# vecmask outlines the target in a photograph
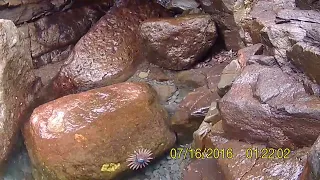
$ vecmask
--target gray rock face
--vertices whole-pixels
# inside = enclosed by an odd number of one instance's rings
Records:
[[[32,93],[34,90],[33,85],[35,78],[31,71],[32,67],[32,62],[29,48],[30,48],[27,38],[27,34],[24,34],[17,29],[12,21],[6,20],[0,20],[0,50],[1,57],[0,80],[1,84],[0,89],[0,104],[1,108],[0,119],[0,169],[4,170],[3,166],[9,155],[18,136],[21,120],[23,120],[26,111],[33,99]]]
[[[189,68],[196,62],[201,59],[213,44],[217,37],[217,33],[214,20],[208,15],[189,15],[176,18],[158,19],[147,20],[140,25],[140,32],[145,44],[145,54],[148,61],[161,67],[173,70],[181,70]]]
[[[54,81],[53,86],[54,91],[59,94],[67,94],[76,91],[80,91],[112,84],[125,81],[136,71],[137,65],[141,63],[142,59],[140,58],[141,52],[141,40],[138,36],[138,25],[145,19],[153,17],[157,17],[166,10],[159,5],[146,0],[147,1],[130,1],[130,3],[119,4],[119,7],[114,7],[104,16],[98,21],[96,25],[91,28],[88,33],[79,40],[67,61],[65,66],[63,66],[58,76]]]
[[[283,72],[277,67],[270,67],[258,65],[251,65],[246,67],[242,73],[237,79],[228,93],[223,97],[219,103],[219,107],[223,121],[224,128],[228,134],[232,135],[233,138],[246,140],[252,142],[262,142],[267,144],[272,147],[288,147],[293,149],[299,147],[312,145],[320,133],[320,99],[314,96],[309,95],[304,88],[304,86],[296,81],[291,77]]]

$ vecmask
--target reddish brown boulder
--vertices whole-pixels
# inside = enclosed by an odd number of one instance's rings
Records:
[[[192,139],[193,132],[198,129],[201,123],[205,117],[210,107],[211,103],[219,98],[216,92],[210,90],[206,87],[201,87],[190,93],[183,99],[174,115],[171,120],[171,125],[174,131],[177,133],[179,141],[184,142]]]
[[[258,65],[251,65],[246,67],[242,73],[237,79],[228,93],[223,97],[219,103],[219,107],[223,122],[225,131],[234,138],[251,142],[259,142],[268,144],[269,146],[277,148],[282,147],[288,147],[293,149],[298,147],[311,146],[320,134],[320,100],[318,97],[309,95],[302,84],[283,72],[279,67],[270,67]]]
[[[201,15],[189,15],[172,18],[153,19],[143,22],[140,27],[140,33],[144,41],[145,49],[145,55],[148,61],[161,67],[173,70],[179,70],[188,69],[203,57],[213,45],[217,37],[217,33],[215,23],[210,15]]]
[[[147,0],[142,1],[131,1],[128,3],[119,4],[120,7],[114,7],[109,10],[107,14],[100,19],[95,26],[90,29],[88,33],[79,40],[70,56],[69,57],[65,66],[63,66],[58,76],[53,83],[53,88],[55,92],[61,95],[71,93],[75,91],[82,91],[96,87],[99,87],[125,81],[136,71],[136,66],[141,63],[140,54],[141,50],[140,46],[141,42],[138,36],[138,27],[141,21],[153,17],[158,17],[160,13],[165,11],[160,5]]]
[[[154,155],[152,157],[157,157],[173,146],[175,142],[175,135],[169,129],[166,123],[167,118],[167,114],[158,101],[156,97],[156,92],[148,85],[144,83],[121,83],[77,94],[65,96],[61,98],[43,105],[35,109],[30,120],[25,126],[23,132],[28,151],[34,168],[33,175],[36,179],[53,179],[57,180],[72,179],[82,180],[89,179],[105,180],[114,178],[128,169],[126,159],[131,154],[136,150],[143,148],[150,149]]]

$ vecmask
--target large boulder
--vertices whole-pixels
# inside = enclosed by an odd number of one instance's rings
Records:
[[[37,67],[47,64],[53,61],[57,61],[65,59],[66,60],[72,49],[69,45],[74,45],[90,28],[104,13],[92,7],[82,7],[68,10],[69,11],[55,13],[55,14],[50,16],[46,16],[34,22],[26,24],[30,37],[31,48],[32,56],[34,60],[34,65]]]
[[[3,166],[16,142],[19,132],[21,121],[25,118],[26,112],[32,102],[33,98],[34,85],[35,77],[31,71],[32,67],[32,61],[30,53],[30,45],[27,40],[27,35],[18,30],[12,21],[8,20],[0,20],[0,55],[1,53],[0,74],[0,107],[1,105],[0,121],[0,171],[4,170]]]
[[[87,34],[81,38],[75,46],[66,63],[61,69],[61,70],[53,84],[53,88],[56,93],[60,95],[68,94],[77,91],[84,91],[95,87],[99,87],[125,81],[136,71],[137,65],[141,63],[142,59],[140,58],[141,48],[141,41],[138,35],[138,27],[141,21],[153,17],[157,17],[165,10],[158,4],[146,0],[144,1],[131,1],[127,4],[124,2],[114,7],[104,16],[99,20],[95,26],[91,28]]]
[[[270,146],[275,148],[284,147],[294,148],[312,145],[320,133],[320,100],[318,97],[309,95],[302,83],[296,81],[290,76],[286,74],[278,67],[270,67],[258,65],[250,65],[245,68],[241,75],[237,78],[229,92],[219,101],[219,106],[225,131],[234,138],[244,140],[251,142],[258,142],[265,143]]]
[[[181,70],[189,68],[202,58],[203,58],[214,43],[217,37],[217,32],[214,20],[210,15],[187,15],[175,18],[159,19],[153,19],[143,22],[140,27],[140,33],[144,41],[145,49],[145,54],[148,61],[161,67],[173,70]]]
[[[159,103],[157,97],[156,92],[148,85],[144,83],[121,83],[77,94],[65,96],[61,98],[43,105],[35,109],[29,121],[25,126],[23,132],[28,151],[32,161],[33,167],[33,175],[36,180],[43,179],[65,180],[66,179],[76,179],[80,180],[89,179],[105,180],[114,178],[128,169],[126,159],[135,151],[141,148],[149,149],[153,152],[153,157],[157,157],[173,146],[175,142],[175,135],[169,129],[167,125],[167,113]]]

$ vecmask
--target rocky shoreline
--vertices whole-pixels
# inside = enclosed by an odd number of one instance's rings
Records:
[[[205,179],[216,180],[253,179],[318,180],[320,176],[320,12],[320,1],[278,0],[175,0],[154,2],[150,0],[124,0],[66,1],[60,0],[12,1],[2,0],[0,4],[0,45],[2,61],[0,65],[0,118],[0,177],[6,180],[56,180],[87,179],[172,180]],[[193,159],[170,159],[169,150],[176,147],[197,149],[209,157],[208,149],[218,153],[221,158]],[[143,167],[150,159],[152,164],[135,172],[129,167]],[[232,158],[222,157],[227,149]]]

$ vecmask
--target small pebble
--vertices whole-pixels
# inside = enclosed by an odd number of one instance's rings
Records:
[[[139,78],[143,79],[148,77],[149,73],[147,72],[140,72],[138,76],[139,76]]]

